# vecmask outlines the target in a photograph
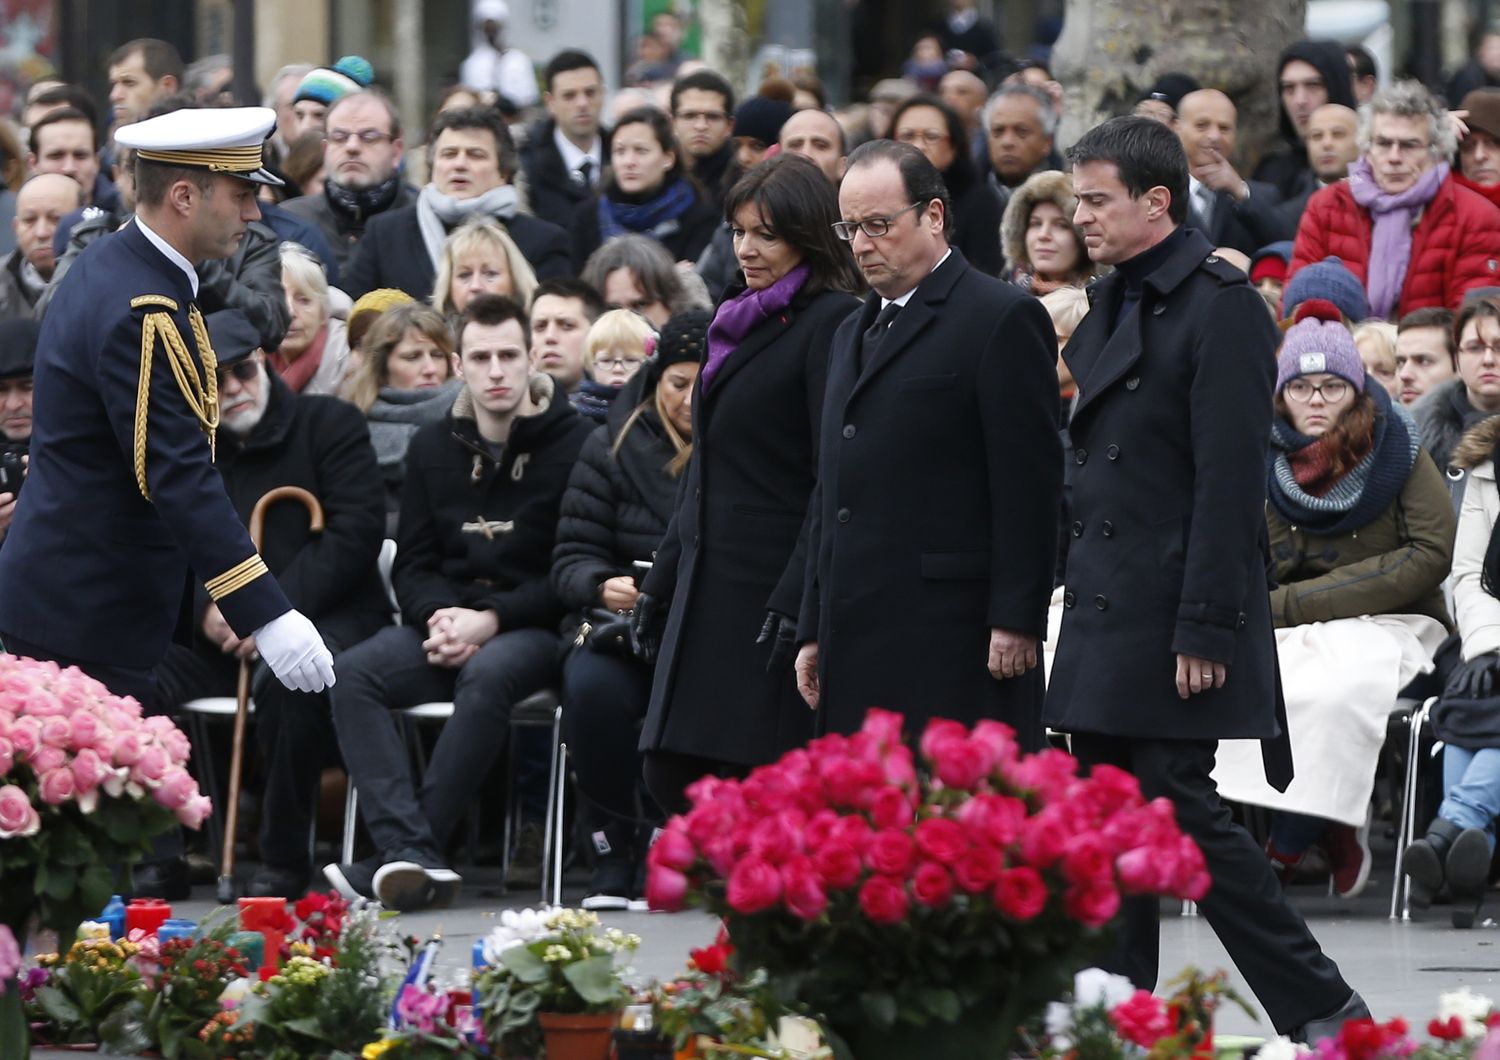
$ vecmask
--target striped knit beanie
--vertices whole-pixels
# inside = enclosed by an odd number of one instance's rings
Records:
[[[374,80],[373,67],[365,58],[355,55],[341,57],[331,68],[317,68],[308,73],[299,84],[293,102],[314,101],[327,106],[344,96],[369,86]]]

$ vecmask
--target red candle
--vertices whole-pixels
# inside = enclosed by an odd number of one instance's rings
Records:
[[[138,928],[150,935],[155,935],[161,924],[171,916],[171,906],[163,900],[155,898],[137,898],[130,901],[126,909],[126,934]]]
[[[282,897],[245,897],[238,900],[241,930],[261,932],[264,937],[263,967],[274,971],[278,968],[280,951],[288,924],[287,901]]]

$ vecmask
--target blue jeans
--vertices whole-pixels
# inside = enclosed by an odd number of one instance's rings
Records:
[[[1465,829],[1476,828],[1484,830],[1491,851],[1496,846],[1495,819],[1500,813],[1500,748],[1469,749],[1446,744],[1443,753],[1443,779],[1446,794],[1437,815]]]

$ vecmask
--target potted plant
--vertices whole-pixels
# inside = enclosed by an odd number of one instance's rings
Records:
[[[76,669],[0,653],[0,922],[22,948],[33,925],[55,931],[60,940],[72,940],[78,924],[104,906],[114,888],[113,866],[131,866],[148,850],[151,838],[178,824],[197,829],[212,809],[186,769],[191,749],[186,737],[165,717],[143,717],[141,705],[132,698],[120,698]],[[30,1055],[18,989],[0,990],[0,1051],[8,1058]]]
[[[616,959],[637,949],[640,939],[615,929],[601,930],[598,915],[588,911],[561,909],[539,913],[532,910],[509,927],[503,922],[487,942],[486,955],[490,965],[475,976],[474,998],[490,1047],[507,1057],[533,1057],[543,1045],[547,1060],[605,1060],[609,1053],[611,1033],[631,995]]]
[[[872,709],[859,734],[824,736],[737,781],[706,777],[689,788],[692,810],[670,821],[649,854],[648,898],[658,910],[698,904],[724,917],[740,971],[764,966],[782,1003],[820,1016],[840,1056],[948,1058],[1005,1055],[1017,1026],[1067,990],[1075,970],[1090,963],[1125,893],[1200,898],[1210,886],[1201,853],[1179,830],[1169,801],[1145,802],[1133,776],[1103,765],[1081,779],[1074,758],[1058,750],[1020,755],[1012,729],[984,720],[971,730],[953,721],[933,720],[920,738],[921,763],[903,740],[901,715]]]

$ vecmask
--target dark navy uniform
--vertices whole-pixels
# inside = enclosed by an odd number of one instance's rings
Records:
[[[213,437],[218,418],[216,366],[188,276],[145,236],[136,220],[89,248],[63,282],[44,320],[34,379],[34,421],[28,482],[0,559],[0,638],[43,648],[50,657],[126,672],[146,673],[162,658],[178,622],[190,570],[201,580],[235,632],[243,638],[292,608],[254,548],[213,464]]]

